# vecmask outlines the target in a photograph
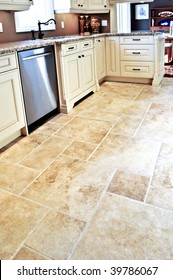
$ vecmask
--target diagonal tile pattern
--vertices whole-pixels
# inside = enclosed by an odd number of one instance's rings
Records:
[[[68,115],[62,113],[51,119],[28,136],[19,138],[9,145],[0,150],[0,192],[1,208],[0,255],[1,259],[31,260],[61,259],[173,259],[173,135],[173,96],[172,92],[173,80],[165,77],[160,87],[140,84],[113,82],[106,82],[101,85],[99,91],[89,96],[76,106]]]

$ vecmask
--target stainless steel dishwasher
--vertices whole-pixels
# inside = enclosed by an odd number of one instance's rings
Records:
[[[58,88],[56,75],[56,71],[54,55],[54,46],[47,46],[40,48],[27,50],[18,52],[19,64],[22,84],[26,114],[28,128],[33,127],[34,124],[38,123],[39,120],[42,120],[54,113],[59,113]]]

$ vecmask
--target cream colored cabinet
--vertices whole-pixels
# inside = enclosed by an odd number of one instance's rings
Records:
[[[61,45],[61,49],[59,50],[60,58],[60,64],[61,80],[59,85],[60,87],[60,107],[62,112],[69,112],[73,107],[76,102],[91,92],[96,90],[95,81],[94,55],[93,50],[93,43],[92,39],[90,40],[86,40],[79,42],[63,44]]]
[[[95,39],[95,51],[96,65],[96,69],[97,77],[98,81],[100,81],[106,77],[106,41],[105,37],[100,37]]]
[[[105,9],[105,11],[109,9],[109,4],[108,0],[89,0],[88,3],[89,1],[88,6],[89,4],[89,9],[95,11],[96,9],[96,11],[100,10],[104,11]]]
[[[25,125],[23,102],[21,89],[18,69],[17,68],[17,63],[15,54],[10,54],[6,55],[1,55],[0,58],[0,148],[1,148],[10,142],[14,139],[21,135],[21,130]]]
[[[106,60],[107,72],[107,76],[120,76],[120,57],[119,40],[119,36],[111,36],[106,38]]]
[[[153,78],[154,74],[154,40],[153,36],[124,36],[120,37],[120,49],[121,71],[121,77],[147,78]]]
[[[70,13],[68,12],[75,13],[90,13],[88,14],[95,13],[108,13],[109,11],[109,4],[108,0],[70,0],[62,1],[54,0],[54,9],[56,13]]]
[[[85,0],[71,0],[71,9],[81,9],[79,10],[87,9],[87,1]]]
[[[32,4],[33,4],[33,0],[0,0],[0,10],[14,10],[18,11],[21,10],[25,10],[29,9]]]

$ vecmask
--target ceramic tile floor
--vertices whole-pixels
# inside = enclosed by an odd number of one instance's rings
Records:
[[[21,138],[0,151],[0,198],[1,202],[0,259],[34,259],[119,259],[173,259],[173,79],[165,77],[160,87],[155,88],[149,85],[107,82],[101,85],[99,92],[90,96],[74,108],[69,115],[60,114],[49,121],[27,137]]]

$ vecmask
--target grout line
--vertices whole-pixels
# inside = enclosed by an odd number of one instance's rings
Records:
[[[148,113],[153,103],[150,103],[150,104],[143,117],[140,123],[139,124],[138,128],[136,129],[133,135],[133,138],[135,138],[137,133],[138,133],[138,132],[140,128]]]
[[[148,185],[147,191],[144,199],[144,203],[146,203],[146,202],[149,192],[151,185],[152,180],[154,175],[154,172],[156,168],[159,157],[161,151],[162,145],[162,143],[160,143],[160,149],[159,149],[157,158],[155,164],[153,168],[153,171],[151,176],[150,181]]]

